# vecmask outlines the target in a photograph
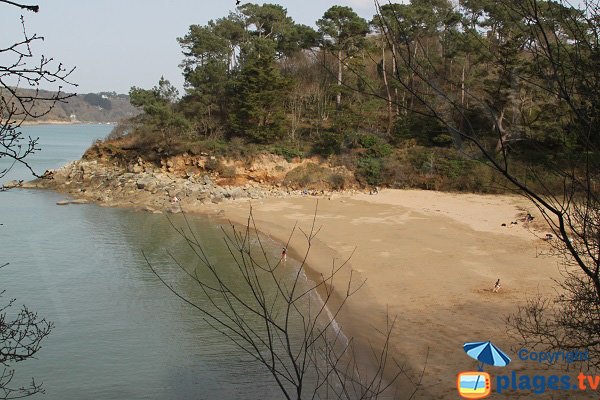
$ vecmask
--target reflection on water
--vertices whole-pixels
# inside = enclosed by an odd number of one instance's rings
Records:
[[[16,298],[55,323],[56,327],[44,343],[37,359],[17,365],[17,381],[24,384],[32,375],[45,384],[47,399],[176,399],[191,398],[214,399],[281,399],[269,375],[235,347],[203,322],[200,314],[171,294],[154,276],[145,262],[142,252],[146,253],[165,277],[188,295],[195,296],[197,289],[169,259],[165,251],[172,248],[186,260],[193,259],[165,216],[92,206],[58,206],[54,204],[63,196],[50,192],[27,190],[12,190],[0,193],[1,215],[0,241],[2,245],[1,261],[10,261],[10,265],[0,271],[0,288],[7,289],[4,299]],[[75,158],[96,138],[106,136],[109,128],[105,126],[28,127],[43,139],[44,151],[36,156],[34,164],[42,171]],[[192,218],[192,225],[200,235],[214,262],[227,268],[228,258],[219,227],[207,218]],[[267,243],[268,254],[277,259],[279,247],[274,243]],[[8,179],[29,179],[22,170],[16,169]]]
[[[215,398],[233,398],[242,393],[248,394],[246,384],[252,382],[251,398],[265,398],[271,384],[269,377],[260,371],[252,373],[236,349],[203,323],[198,313],[175,298],[152,274],[141,253],[145,251],[169,281],[191,293],[190,282],[183,278],[164,253],[166,248],[181,249],[176,243],[180,239],[163,216],[100,208],[94,206],[62,207],[53,205],[59,197],[51,193],[12,191],[4,194],[3,204],[12,204],[12,214],[4,218],[6,228],[1,231],[0,239],[5,244],[16,238],[2,256],[12,262],[3,273],[2,282],[9,290],[8,295],[22,300],[56,323],[56,328],[45,344],[38,361],[19,366],[20,377],[32,375],[45,381],[49,399],[79,398],[83,395],[102,399],[139,398],[189,398],[192,394]],[[205,219],[194,220],[204,236],[218,242],[218,228]],[[225,253],[214,246],[211,251],[225,263]]]

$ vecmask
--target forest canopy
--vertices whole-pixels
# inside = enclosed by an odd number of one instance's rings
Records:
[[[312,27],[296,23],[280,4],[243,4],[228,15],[201,25],[191,25],[184,37],[177,38],[184,55],[181,65],[186,90],[181,94],[164,78],[152,89],[131,88],[131,102],[145,111],[133,121],[134,129],[120,130],[148,145],[186,151],[196,146],[227,152],[269,151],[289,157],[319,155],[354,169],[364,184],[480,191],[492,191],[503,183],[481,164],[482,158],[455,131],[467,127],[490,153],[507,148],[502,157],[510,157],[517,174],[526,175],[531,167],[578,156],[589,140],[598,143],[598,132],[583,134],[575,114],[596,111],[599,99],[587,89],[598,82],[598,46],[590,29],[598,24],[590,19],[590,10],[552,1],[534,1],[537,15],[549,35],[527,34],[531,16],[520,14],[511,1],[465,0],[458,5],[446,0],[414,0],[406,4],[382,3],[370,21],[359,16],[351,7],[337,5],[327,9]],[[576,63],[560,65],[572,93],[570,105],[554,92],[562,89],[551,78],[553,62],[536,54],[543,43],[577,55]]]

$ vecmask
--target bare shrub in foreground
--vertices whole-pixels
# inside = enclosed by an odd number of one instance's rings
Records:
[[[186,218],[186,228],[175,227],[194,253],[198,266],[183,265],[173,254],[169,253],[174,262],[201,289],[202,299],[190,297],[166,281],[146,257],[147,262],[154,273],[175,295],[197,310],[211,327],[226,337],[257,363],[267,369],[286,399],[314,398],[319,399],[367,399],[390,398],[398,393],[397,380],[400,375],[409,376],[390,354],[390,337],[396,321],[388,318],[386,327],[372,335],[380,340],[367,351],[370,362],[364,364],[364,349],[358,349],[353,338],[346,338],[335,322],[348,299],[355,294],[364,282],[353,282],[352,272],[346,280],[340,279],[341,272],[347,265],[347,260],[340,264],[333,263],[328,274],[320,276],[316,283],[304,279],[307,258],[318,231],[315,227],[316,213],[309,232],[301,231],[307,241],[307,248],[297,269],[291,274],[287,265],[268,254],[257,231],[253,215],[251,210],[246,226],[240,229],[232,225],[230,230],[224,230],[226,244],[234,265],[232,270],[212,263]],[[418,382],[409,388],[403,388],[403,393],[413,397],[419,386]],[[287,244],[296,231],[295,226]]]

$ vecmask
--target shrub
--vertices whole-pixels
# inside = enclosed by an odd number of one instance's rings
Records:
[[[453,138],[450,134],[444,133],[432,137],[431,141],[436,145],[441,146],[448,146],[453,144]]]
[[[211,153],[224,154],[227,150],[229,146],[226,140],[222,140],[209,139],[201,142],[200,147],[207,152]]]
[[[344,138],[343,134],[338,132],[328,131],[324,131],[316,141],[313,146],[313,152],[320,155],[327,156],[334,154],[339,154],[341,151]]]
[[[393,152],[393,147],[382,139],[377,136],[370,134],[360,136],[358,141],[361,146],[367,150],[367,154],[371,157],[376,158],[381,158],[389,156]]]
[[[410,164],[414,169],[418,171],[427,173],[432,171],[435,161],[435,157],[432,152],[425,148],[414,146],[416,147],[412,148],[408,155],[408,160]]]
[[[397,121],[393,133],[394,141],[397,143],[409,139],[415,139],[418,144],[426,146],[437,146],[442,147],[451,145],[453,142],[452,138],[448,133],[448,129],[444,126],[436,119],[429,116],[414,114],[410,114]]]
[[[121,139],[129,134],[134,131],[134,124],[129,120],[127,119],[120,122],[115,126],[113,128],[109,134],[107,135],[106,140],[114,140]]]
[[[361,135],[358,140],[359,144],[364,148],[368,149],[374,146],[379,142],[379,137],[378,139],[375,135],[369,134],[365,135]]]
[[[387,157],[393,152],[393,148],[390,144],[386,143],[380,142],[371,147],[368,152],[370,156],[377,158],[383,158]]]
[[[216,172],[221,171],[223,170],[223,166],[220,160],[211,158],[212,159],[207,160],[203,168],[207,170],[207,171]]]
[[[346,181],[343,175],[342,175],[338,173],[332,173],[329,177],[328,181],[330,185],[331,188],[336,190],[340,190],[345,188]]]
[[[358,164],[358,172],[359,176],[365,180],[369,185],[377,185],[381,183],[382,174],[382,160],[378,158],[367,157],[359,159]]]
[[[236,176],[236,170],[235,166],[223,166],[221,170],[219,170],[219,174],[224,178],[235,178]]]
[[[295,158],[301,158],[304,156],[304,152],[297,148],[280,145],[281,146],[275,146],[270,149],[273,154],[277,154],[285,158],[289,163]]]
[[[294,188],[322,189],[326,187],[337,188],[342,188],[345,184],[345,180],[343,176],[333,172],[329,169],[313,163],[308,163],[297,167],[288,172],[284,180],[284,185]]]

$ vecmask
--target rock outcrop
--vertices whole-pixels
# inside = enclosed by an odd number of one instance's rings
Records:
[[[265,183],[249,180],[240,185],[226,184],[227,180],[220,178],[218,174],[191,168],[184,172],[175,169],[177,161],[169,160],[160,167],[139,159],[134,164],[124,165],[104,159],[82,159],[67,164],[59,169],[47,171],[44,178],[25,183],[21,186],[28,188],[45,188],[68,194],[78,201],[67,200],[58,203],[62,205],[93,202],[108,206],[131,207],[150,212],[179,212],[187,207],[250,199],[257,200],[269,197],[281,197],[314,195],[331,196],[332,191],[294,190],[285,187],[278,183]],[[20,182],[7,182],[5,186],[16,187]]]

